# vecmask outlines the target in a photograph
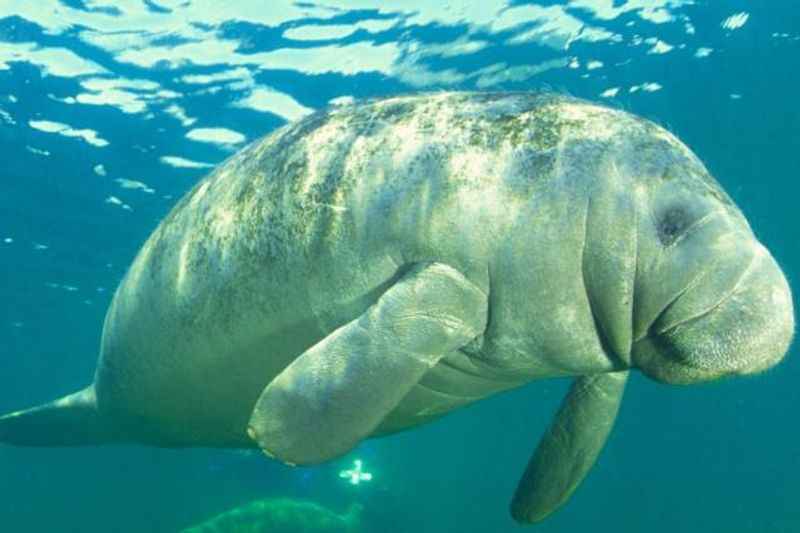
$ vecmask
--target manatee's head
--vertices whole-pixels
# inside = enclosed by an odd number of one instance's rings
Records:
[[[627,170],[636,172],[633,189],[636,216],[637,252],[633,291],[631,365],[657,380],[669,383],[692,383],[711,380],[726,376],[758,373],[778,363],[787,351],[794,332],[793,304],[787,280],[768,250],[757,240],[743,215],[699,161],[682,143],[662,129],[649,124],[650,138],[641,142],[633,155],[639,162]]]

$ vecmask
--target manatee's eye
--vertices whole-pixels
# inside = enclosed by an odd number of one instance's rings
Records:
[[[689,216],[686,210],[680,206],[672,206],[661,213],[657,220],[657,229],[659,239],[662,245],[668,246],[674,243],[677,239],[689,226]]]

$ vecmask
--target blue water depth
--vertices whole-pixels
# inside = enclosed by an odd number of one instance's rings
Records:
[[[299,2],[131,0],[45,0],[0,4],[0,413],[45,402],[83,387],[92,379],[105,312],[115,289],[140,246],[177,200],[213,167],[240,148],[281,125],[337,101],[436,90],[545,90],[566,93],[637,113],[670,129],[696,152],[745,213],[758,237],[773,253],[797,292],[800,282],[798,203],[800,196],[800,8],[790,0],[695,2],[687,0],[615,0],[440,2],[421,0]],[[537,382],[479,403],[417,430],[367,442],[340,460],[310,469],[286,467],[255,453],[199,449],[171,450],[131,446],[74,448],[0,448],[0,531],[12,533],[68,532],[171,532],[252,500],[274,496],[312,500],[340,513],[354,502],[364,505],[363,532],[496,533],[521,530],[508,514],[509,501],[528,458],[566,390],[567,380]],[[800,533],[800,431],[798,427],[800,356],[795,347],[779,367],[757,376],[686,388],[656,384],[637,373],[630,384],[615,429],[596,466],[569,504],[535,531]],[[373,480],[352,486],[337,475],[360,457]]]

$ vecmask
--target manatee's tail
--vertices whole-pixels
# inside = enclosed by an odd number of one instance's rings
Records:
[[[100,444],[122,440],[121,435],[102,419],[97,409],[94,387],[90,386],[85,389],[49,403],[29,409],[16,412],[0,417],[0,444],[9,444],[19,446],[75,446]]]

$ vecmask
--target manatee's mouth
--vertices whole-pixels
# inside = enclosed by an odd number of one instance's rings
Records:
[[[759,373],[777,364],[785,355],[794,332],[794,317],[790,289],[781,271],[766,249],[756,243],[752,248],[752,256],[746,261],[737,261],[738,267],[727,263],[728,270],[722,274],[716,269],[710,269],[711,275],[704,275],[674,297],[652,324],[645,336],[634,343],[634,357],[637,367],[654,379],[670,383],[692,383],[716,379],[729,375],[743,375]]]

